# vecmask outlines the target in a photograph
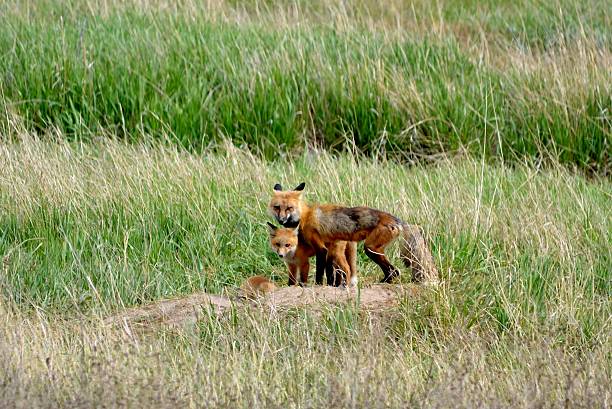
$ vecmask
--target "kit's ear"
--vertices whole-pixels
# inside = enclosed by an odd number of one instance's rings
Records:
[[[267,226],[270,234],[271,235],[275,234],[277,227],[271,223],[269,222],[267,222]]]
[[[305,186],[305,182],[300,183],[295,189],[294,187],[294,191],[301,191],[303,190]]]
[[[275,184],[273,188],[275,192],[276,191],[282,191],[282,187],[281,185],[277,183],[278,184]]]

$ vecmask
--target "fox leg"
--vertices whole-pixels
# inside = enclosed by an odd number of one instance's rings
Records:
[[[329,246],[327,254],[325,270],[327,285],[330,286],[336,286],[336,271],[338,267],[338,257],[337,250],[336,246],[333,244]]]
[[[326,270],[327,256],[327,251],[317,251],[316,256],[316,261],[315,282],[318,286],[323,284],[323,277]]]
[[[357,279],[357,242],[347,242],[344,254],[349,266],[350,271],[347,271],[347,286],[352,286],[356,285]]]
[[[325,244],[318,234],[312,232],[312,238],[308,244],[314,248],[316,257],[316,264],[315,281],[317,285],[323,285],[323,276],[325,272],[326,268],[327,256],[327,248]]]
[[[394,239],[399,236],[400,230],[397,226],[389,225],[381,225],[372,231],[365,240],[364,244],[366,255],[382,269],[384,276],[381,282],[388,283],[392,281],[395,277],[399,276],[400,272],[397,268],[390,263],[384,252],[386,246]]]
[[[333,260],[328,251],[328,255],[326,261],[325,268],[326,282],[328,286],[334,286],[335,280],[335,266]]]
[[[288,282],[288,286],[293,286],[297,284],[296,281],[297,269],[298,269],[297,265],[293,264],[288,264],[289,272]]]
[[[309,262],[306,258],[306,261],[300,265],[299,269],[300,273],[300,284],[301,286],[305,286],[308,282],[309,268]]]
[[[326,281],[328,286],[335,286],[336,278],[335,279],[336,273],[336,267],[337,249],[335,243],[331,243],[328,248],[325,269],[326,277]]]
[[[328,257],[328,260],[326,266],[327,284],[330,286],[334,286],[339,287],[343,282],[348,285],[350,278],[350,269],[343,254],[340,258]]]
[[[341,241],[329,245],[326,270],[328,285],[339,286],[341,285],[343,281],[348,284],[350,278],[351,268],[348,262],[345,254],[347,242]]]

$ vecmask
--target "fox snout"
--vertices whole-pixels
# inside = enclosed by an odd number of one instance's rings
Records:
[[[294,227],[298,225],[299,223],[299,216],[293,213],[288,213],[284,216],[280,215],[276,217],[276,218],[279,223],[283,226],[288,227]]]
[[[295,253],[295,249],[288,250],[282,249],[278,249],[280,250],[276,251],[277,255],[282,259],[289,258],[293,257]]]

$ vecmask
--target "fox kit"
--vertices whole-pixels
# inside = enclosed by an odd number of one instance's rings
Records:
[[[300,284],[306,284],[308,280],[309,268],[309,258],[316,254],[314,248],[308,245],[300,235],[298,227],[290,228],[279,228],[272,224],[268,223],[272,250],[284,260],[289,270],[289,285],[296,285],[299,278]],[[337,241],[327,245],[328,251],[330,255],[331,264],[327,270],[328,284],[339,286],[344,280],[344,284],[354,286],[357,282],[356,259],[356,242]],[[337,275],[334,269],[340,270],[345,273],[343,277],[339,272]],[[317,284],[322,284],[322,279],[317,281]]]
[[[276,184],[269,208],[270,213],[284,226],[298,226],[305,243],[313,248],[317,257],[317,278],[323,274],[324,265],[318,261],[324,259],[330,249],[328,244],[343,241],[359,242],[364,241],[365,254],[380,267],[384,274],[382,282],[390,282],[399,275],[399,270],[389,262],[384,252],[388,244],[401,235],[404,239],[400,249],[400,253],[405,265],[412,269],[412,281],[418,282],[427,281],[436,282],[438,274],[431,254],[425,243],[420,227],[408,224],[388,213],[367,207],[344,207],[330,204],[310,206],[303,201],[302,192],[306,183],[302,183],[292,191],[283,191],[280,184]]]
[[[241,294],[245,297],[249,299],[255,299],[268,293],[273,292],[276,288],[275,284],[271,281],[265,277],[261,276],[252,276],[246,280],[241,287]]]

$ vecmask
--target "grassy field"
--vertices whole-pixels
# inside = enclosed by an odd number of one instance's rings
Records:
[[[227,1],[6,0],[0,3],[0,407],[217,407],[221,408],[410,407],[612,407],[612,236],[611,198],[612,25],[609,2],[592,0],[448,1]],[[385,313],[365,313],[354,305],[312,310],[232,312],[220,318],[211,316],[181,332],[157,327],[145,335],[103,325],[103,319],[122,309],[197,291],[219,293],[236,288],[246,277],[262,273],[284,286],[287,269],[267,247],[266,208],[274,183],[292,186],[305,180],[307,201],[365,205],[385,210],[424,228],[443,282]],[[359,250],[359,273],[362,286],[379,280],[383,275]],[[396,247],[391,258],[400,265]]]
[[[558,166],[544,172],[521,166],[510,168],[464,157],[440,161],[434,166],[405,168],[392,162],[362,160],[313,151],[293,161],[268,162],[229,144],[215,153],[195,155],[176,148],[108,141],[76,145],[58,141],[52,144],[22,137],[19,142],[2,144],[0,153],[0,253],[3,257],[0,351],[0,395],[5,402],[28,402],[34,406],[87,406],[104,400],[109,406],[190,404],[224,407],[394,407],[411,403],[417,406],[537,406],[607,407],[612,398],[607,387],[611,372],[610,277],[612,220],[608,212],[612,189],[608,180],[589,181]],[[368,205],[387,210],[426,229],[444,285],[418,299],[407,299],[398,310],[379,316],[360,313],[352,307],[332,309],[319,316],[303,310],[273,314],[234,314],[222,320],[212,318],[184,333],[174,334],[161,330],[143,338],[104,328],[98,320],[121,308],[198,290],[216,293],[239,284],[247,276],[264,273],[283,285],[286,280],[285,266],[267,249],[266,208],[273,183],[291,184],[307,180],[307,199]],[[358,262],[363,284],[380,279],[380,271],[362,255]]]
[[[228,138],[270,158],[281,152],[300,150],[306,145],[387,155],[409,161],[427,159],[442,152],[463,150],[508,161],[524,160],[557,162],[600,173],[610,173],[611,91],[612,40],[609,2],[596,0],[514,1],[417,1],[412,3],[396,0],[381,4],[371,1],[237,1],[129,2],[76,0],[70,1],[7,1],[0,6],[0,92],[0,130],[19,126],[42,135],[56,128],[72,139],[90,139],[107,132],[133,141],[153,136],[198,150]]]

